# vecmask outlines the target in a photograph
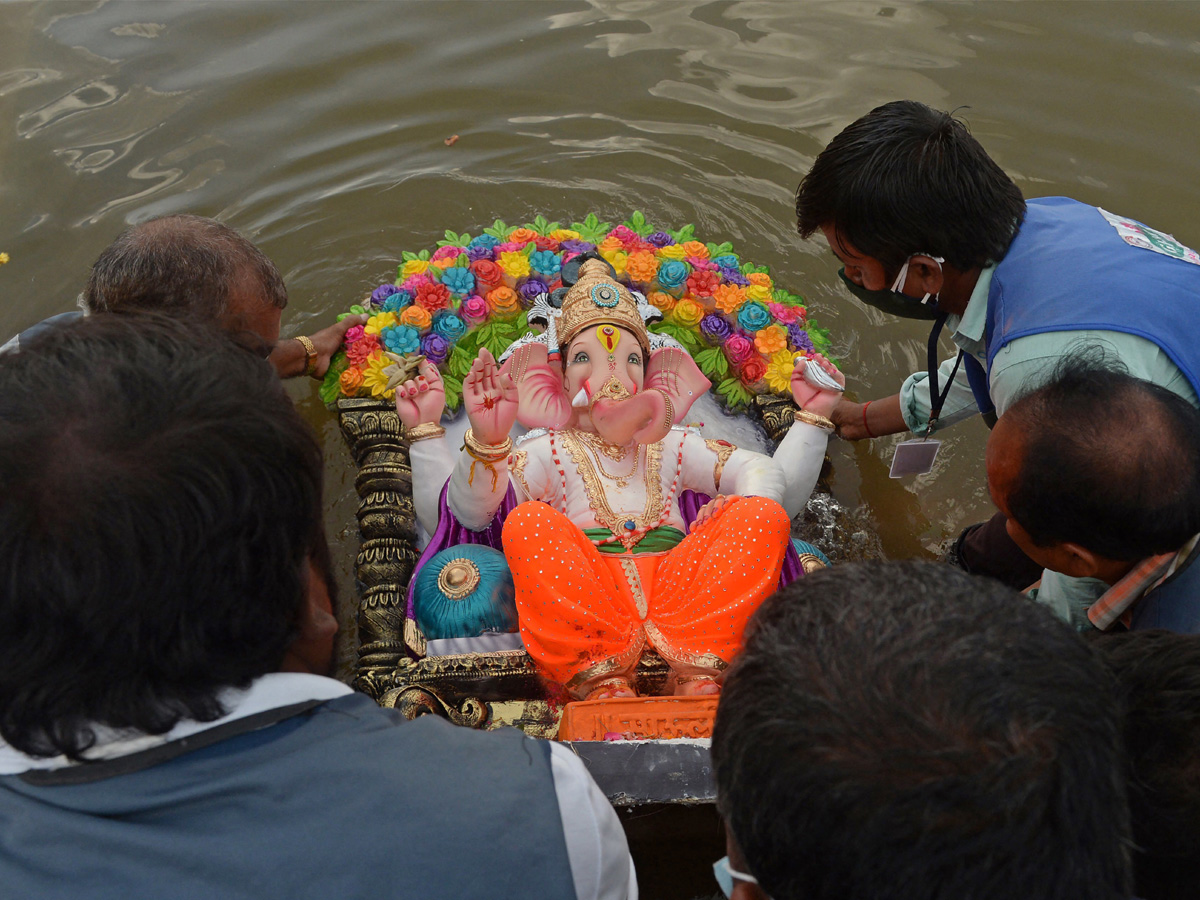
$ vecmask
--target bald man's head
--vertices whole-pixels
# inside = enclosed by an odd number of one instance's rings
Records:
[[[1047,383],[1023,397],[1007,410],[990,437],[987,456],[989,487],[995,502],[1037,548],[1070,542],[1111,560],[1136,560],[1177,549],[1200,530],[1200,412],[1168,389],[1133,377],[1113,365],[1087,354],[1065,358]]]
[[[270,346],[278,339],[280,311],[287,305],[287,290],[277,268],[256,246],[234,230],[214,220],[194,215],[176,215],[154,219],[128,229],[103,251],[93,266],[84,294],[84,305],[92,313],[161,310],[203,321],[214,322],[227,331],[252,333]]]

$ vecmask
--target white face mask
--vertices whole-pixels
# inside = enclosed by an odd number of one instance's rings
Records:
[[[919,255],[926,256],[934,260],[938,265],[940,271],[944,258],[938,257],[923,253],[913,253],[906,259],[891,288],[892,292],[905,299],[916,300],[903,293],[910,262],[914,256]],[[937,304],[937,294],[926,293],[919,303],[932,306]]]
[[[751,875],[734,870],[729,866],[729,857],[725,856],[713,864],[714,875],[720,887],[726,898],[731,897],[735,881],[740,881],[758,885],[757,879]]]

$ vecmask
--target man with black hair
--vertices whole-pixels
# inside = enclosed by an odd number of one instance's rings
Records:
[[[1035,596],[1079,629],[1160,628],[1186,632],[1200,632],[1200,564],[1196,564],[1200,519],[1200,412],[1173,392],[1125,373],[1119,366],[1094,355],[1069,356],[1057,365],[1049,381],[1016,401],[991,431],[986,452],[989,491],[1007,521],[1008,533],[1023,551],[1046,570]]]
[[[350,316],[310,336],[279,341],[281,314],[288,302],[287,288],[276,266],[253,243],[233,229],[213,219],[181,213],[153,219],[125,230],[94,262],[81,302],[87,314],[162,311],[194,322],[213,323],[271,361],[281,377],[309,376],[322,378],[349,328],[366,320],[362,316]],[[78,312],[60,314],[27,329],[0,350],[14,350],[40,332],[80,316]]]
[[[909,430],[923,436],[982,411],[993,422],[1078,341],[1103,344],[1136,376],[1166,387],[1200,406],[1200,319],[1193,313],[1200,296],[1200,253],[1138,222],[1060,196],[1024,201],[1019,189],[954,115],[908,100],[879,106],[847,127],[821,152],[799,186],[796,201],[799,234],[807,239],[820,230],[844,267],[840,277],[859,299],[894,315],[934,320],[927,370],[910,375],[896,395],[860,403],[843,400],[832,416],[843,438],[870,438]],[[963,567],[1026,587],[1037,572],[1004,537],[1004,521],[999,517],[958,542]],[[961,352],[937,367],[937,336],[944,325]]]
[[[273,368],[215,331],[170,318],[132,314],[92,316],[56,327],[0,360],[0,795],[0,884],[6,897],[452,897],[635,897],[628,848],[614,812],[575,756],[515,731],[478,733],[430,716],[410,722],[321,673],[329,668],[320,447],[284,392]],[[327,653],[294,653],[298,638],[324,637]]]
[[[782,900],[926,900],[930,898],[1130,900],[1129,825],[1114,680],[1090,647],[1043,609],[1001,584],[937,564],[872,562],[821,570],[778,592],[757,611],[749,627],[744,651],[728,671],[717,714],[712,747],[720,811],[725,819],[734,897]]]
[[[1133,858],[1135,894],[1141,900],[1194,900],[1200,880],[1200,636],[1175,634],[1160,630],[1103,635],[1094,642],[1115,675],[1124,709],[1124,734],[1127,759],[1130,809],[1134,844]]]

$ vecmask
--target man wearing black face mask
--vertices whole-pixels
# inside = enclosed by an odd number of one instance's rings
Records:
[[[898,101],[877,108],[845,128],[819,155],[797,190],[798,231],[806,238],[821,230],[844,267],[843,280],[858,298],[891,314],[934,320],[927,370],[910,375],[896,395],[861,403],[843,400],[832,416],[841,436],[852,440],[908,431],[924,436],[982,411],[991,421],[1045,378],[1056,361],[1077,344],[1097,345],[1121,361],[1131,374],[1167,388],[1200,406],[1200,255],[1159,231],[1064,197],[1023,200],[1020,190],[957,119],[914,101]],[[960,538],[960,559],[968,570],[992,575],[1022,588],[1037,566],[1022,566],[1023,555],[1011,556],[994,568],[970,549],[971,535]],[[1016,550],[1005,542],[1002,517],[983,527],[973,540],[990,546],[996,534],[1002,556]],[[938,367],[936,340],[944,325],[961,352]]]

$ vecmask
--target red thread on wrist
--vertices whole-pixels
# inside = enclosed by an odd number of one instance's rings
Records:
[[[873,401],[868,401],[863,405],[862,414],[862,424],[867,437],[872,439],[876,437],[871,431],[867,422],[867,409]]]

